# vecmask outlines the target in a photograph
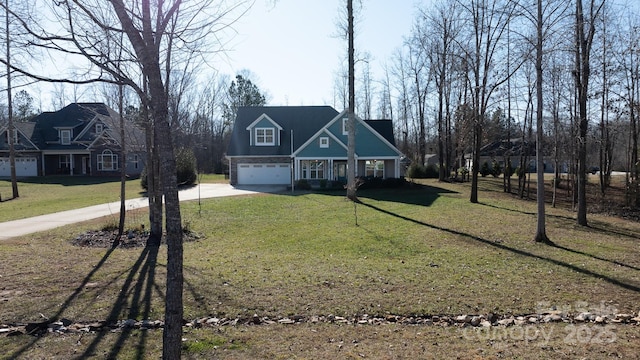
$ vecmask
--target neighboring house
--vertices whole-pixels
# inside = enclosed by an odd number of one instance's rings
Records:
[[[520,166],[521,155],[528,157],[527,172],[536,172],[536,145],[535,141],[531,143],[524,141],[520,138],[515,138],[510,141],[505,140],[493,142],[482,147],[480,151],[480,168],[486,162],[491,166],[494,161],[500,164],[500,168],[504,169],[505,165],[505,157],[509,156],[513,171]],[[543,152],[544,172],[554,172],[554,161],[551,153],[545,148]],[[472,154],[465,154],[468,169],[471,169],[473,163]],[[561,171],[566,171],[566,165],[560,163]]]
[[[288,184],[303,179],[313,181],[346,181],[347,171],[347,111],[339,113],[330,106],[284,106],[282,107],[242,107],[238,111],[227,153],[229,162],[230,180],[231,185],[264,184]],[[370,176],[384,178],[400,178],[400,162],[402,154],[394,145],[393,127],[391,120],[362,120],[356,116],[356,176]]]
[[[123,162],[120,155],[121,144],[125,144],[127,155],[125,163],[127,175],[138,176],[142,171],[146,157],[146,152],[144,132],[140,128],[129,121],[125,121],[125,138],[121,139],[119,114],[102,103],[73,103],[58,111],[43,113],[26,122],[15,122],[14,143],[17,176],[73,175],[110,176],[119,175]],[[0,126],[0,177],[10,177],[8,135],[8,128],[6,122]]]

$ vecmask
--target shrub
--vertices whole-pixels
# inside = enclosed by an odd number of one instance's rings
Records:
[[[177,149],[175,154],[176,158],[176,165],[177,185],[193,185],[197,179],[196,159],[192,149],[182,148]],[[140,175],[142,189],[147,190],[147,169],[145,165]]]
[[[412,163],[408,168],[406,173],[407,177],[412,178],[439,178],[439,171],[437,166],[432,164],[426,166],[426,167],[420,164],[416,163]]]
[[[196,159],[193,150],[189,148],[179,148],[176,152],[176,161],[177,181],[178,185],[192,185],[197,181]]]
[[[301,179],[296,182],[296,188],[300,190],[310,190],[311,188],[311,186],[309,182],[305,179]]]
[[[426,168],[420,164],[413,162],[407,169],[406,175],[410,178],[424,178],[426,173]]]
[[[402,187],[406,185],[406,181],[405,178],[400,177],[402,178],[389,178],[383,179],[382,184],[381,184],[383,188],[398,188]]]
[[[439,170],[438,166],[431,164],[430,164],[426,166],[425,171],[425,178],[438,178],[439,176]]]
[[[484,177],[485,177],[491,173],[491,171],[488,162],[485,161],[482,165],[480,171],[481,176]]]
[[[502,168],[500,164],[496,161],[495,160],[492,164],[492,173],[493,177],[497,177],[501,175],[502,173]]]

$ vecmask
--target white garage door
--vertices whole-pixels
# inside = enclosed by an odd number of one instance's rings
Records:
[[[290,164],[284,163],[278,163],[274,164],[238,164],[237,172],[238,176],[238,184],[242,185],[283,184],[289,184],[291,179],[290,170]]]
[[[33,157],[24,157],[22,158],[16,158],[16,175],[19,177],[37,176],[37,158]],[[8,157],[6,158],[0,158],[0,177],[11,177],[10,168],[10,162]]]

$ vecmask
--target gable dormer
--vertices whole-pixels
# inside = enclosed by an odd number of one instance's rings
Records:
[[[280,134],[283,128],[266,114],[262,114],[246,128],[249,132],[251,146],[280,146]]]
[[[73,138],[73,128],[71,127],[57,127],[58,133],[58,139],[60,144],[63,145],[70,145]]]

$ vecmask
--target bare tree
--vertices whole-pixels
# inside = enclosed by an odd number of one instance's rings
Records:
[[[471,187],[470,202],[478,203],[478,178],[483,125],[493,93],[517,70],[518,66],[510,68],[508,72],[498,67],[498,57],[501,51],[500,46],[504,39],[508,23],[514,15],[514,7],[515,3],[498,0],[472,0],[465,2],[458,0],[467,17],[466,19],[470,28],[468,46],[461,43],[462,39],[457,41],[469,66],[468,79],[471,98],[471,107],[475,114],[473,130],[472,152]]]
[[[587,201],[586,196],[587,166],[588,99],[589,83],[591,72],[591,63],[590,56],[596,29],[597,20],[601,13],[606,0],[589,0],[588,15],[586,19],[583,9],[583,0],[576,0],[575,25],[575,65],[574,76],[578,99],[579,131],[577,141],[578,141],[577,168],[577,194],[578,198],[577,207],[577,221],[578,225],[587,226]]]
[[[180,359],[183,312],[182,300],[183,282],[183,259],[181,215],[177,188],[176,167],[168,108],[168,92],[169,76],[166,71],[176,66],[172,49],[181,48],[201,53],[207,49],[202,47],[206,38],[229,24],[219,20],[240,5],[234,3],[229,9],[212,1],[156,1],[126,2],[122,0],[111,0],[107,3],[97,0],[54,1],[51,9],[60,21],[61,28],[52,33],[41,27],[37,28],[22,20],[22,25],[33,37],[33,43],[49,51],[58,51],[80,57],[88,61],[87,71],[77,77],[53,79],[22,69],[15,69],[36,79],[81,84],[108,82],[129,86],[138,94],[143,111],[148,113],[148,119],[153,119],[153,145],[157,147],[161,192],[165,200],[167,256],[167,276],[165,306],[165,326],[163,336],[163,359]],[[153,222],[161,224],[161,219],[153,218]],[[121,51],[122,58],[116,56],[115,51]],[[127,42],[118,42],[122,35]]]
[[[19,197],[18,185],[17,183],[15,144],[14,146],[17,131],[14,125],[12,92],[12,85],[11,80],[12,76],[11,61],[11,46],[10,23],[10,17],[9,4],[8,0],[5,0],[5,20],[6,48],[7,88],[8,124],[7,134],[9,149],[10,173],[12,188],[12,196],[14,199]]]
[[[451,165],[451,135],[450,108],[454,67],[457,60],[455,39],[461,29],[458,23],[459,9],[455,1],[447,1],[438,4],[433,12],[422,11],[422,15],[428,22],[428,27],[423,32],[423,40],[431,42],[429,58],[434,75],[437,94],[437,141],[439,168],[439,180],[443,181],[450,175]]]
[[[355,142],[356,119],[355,118],[355,60],[354,37],[354,17],[353,0],[347,0],[347,15],[348,23],[347,27],[348,49],[348,84],[349,88],[348,95],[348,110],[347,129],[348,133],[347,138],[347,198],[353,201],[357,201],[357,194],[356,196],[357,187],[355,175],[356,175]]]

